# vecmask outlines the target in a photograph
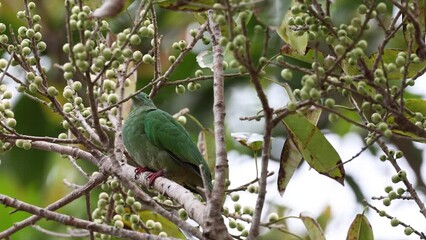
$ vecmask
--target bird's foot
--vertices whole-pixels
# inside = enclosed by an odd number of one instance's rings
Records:
[[[159,177],[164,176],[164,171],[162,170],[155,172],[148,173],[150,174],[147,177],[147,181],[148,179],[149,186],[152,186],[156,178],[157,179]]]
[[[145,167],[136,167],[134,171],[135,173],[135,180],[138,179],[139,175],[144,172],[150,171],[150,169]]]

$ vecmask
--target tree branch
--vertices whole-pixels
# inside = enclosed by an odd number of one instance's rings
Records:
[[[102,224],[98,224],[90,221],[80,219],[64,214],[58,213],[45,209],[38,207],[32,205],[18,200],[2,194],[0,194],[0,202],[5,205],[20,210],[51,220],[67,225],[90,230],[118,237],[144,240],[149,239],[160,239],[162,238],[154,235],[118,228]]]
[[[224,123],[225,115],[224,88],[223,55],[223,50],[218,41],[219,41],[221,35],[219,25],[213,21],[213,12],[209,10],[208,17],[209,30],[212,37],[213,51],[214,85],[213,83],[214,101],[213,107],[214,117],[214,130],[216,153],[215,178],[215,183],[212,192],[208,198],[206,212],[205,210],[206,219],[204,223],[204,236],[209,239],[229,239],[230,237],[222,217],[221,211],[225,193],[225,181],[228,176],[228,171],[229,167],[227,157],[225,139],[225,132]]]

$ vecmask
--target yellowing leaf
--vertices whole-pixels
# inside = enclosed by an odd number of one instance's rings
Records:
[[[351,224],[347,235],[347,240],[374,240],[374,236],[372,228],[368,220],[365,216],[364,214],[357,214],[357,215]]]
[[[278,174],[277,183],[278,190],[281,196],[283,195],[288,184],[290,180],[303,158],[303,157],[299,150],[297,146],[289,136],[285,142],[284,146],[281,153],[280,162],[280,166]],[[312,124],[316,125],[321,113],[321,109],[315,109],[308,112],[306,117]]]
[[[300,214],[300,218],[304,224],[308,232],[308,234],[311,240],[325,240],[324,232],[319,224],[309,213],[304,212]]]
[[[289,136],[297,147],[299,151],[310,166],[318,172],[331,178],[337,181],[343,185],[345,173],[340,157],[332,145],[328,141],[318,128],[310,122],[307,118],[300,114],[296,113],[287,116],[282,120],[289,134]]]

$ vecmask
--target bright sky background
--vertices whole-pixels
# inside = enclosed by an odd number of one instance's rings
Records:
[[[346,239],[347,231],[356,214],[362,213],[363,207],[357,203],[353,192],[349,186],[345,187],[309,168],[308,164],[304,164],[295,173],[283,197],[279,195],[276,189],[276,174],[268,181],[268,188],[267,201],[288,207],[292,210],[287,215],[297,216],[302,212],[309,212],[316,217],[324,210],[326,206],[331,206],[332,212],[332,220],[325,232],[327,239]],[[376,196],[385,195],[384,187],[392,184],[390,177],[396,173],[389,163],[384,163],[366,151],[360,157],[345,165],[346,172],[352,176],[361,188],[366,198]],[[261,107],[253,88],[238,86],[233,89],[227,103],[227,116],[229,132],[245,132],[254,129],[261,129],[262,122],[248,122],[234,121],[240,117],[254,115]],[[414,227],[420,231],[425,231],[425,218],[419,213],[418,208],[412,201],[393,200],[390,207],[385,207],[381,201],[370,201],[370,203]],[[227,156],[230,161],[231,183],[233,187],[246,183],[255,178],[254,161],[249,155],[242,155],[235,151],[230,151]],[[367,216],[372,226],[376,240],[419,239],[417,235],[413,234],[409,237],[404,234],[404,226],[392,227],[388,219],[379,216],[372,211],[368,211]],[[354,155],[364,146],[362,139],[354,134],[349,134],[342,138],[334,134],[326,134],[327,138],[338,152],[343,161],[349,159]],[[267,91],[272,107],[282,107],[288,100],[285,90],[276,85],[272,85]],[[288,221],[290,228],[296,232],[302,233],[306,231],[300,220],[294,219]],[[276,138],[274,142],[272,153],[279,156],[284,140]],[[407,171],[408,178],[414,181],[414,175],[404,159],[399,159],[400,166]],[[242,205],[246,204],[253,205],[255,195],[249,194],[245,197],[242,193],[240,200]],[[421,82],[411,91],[425,96],[426,84]],[[278,171],[279,167],[278,162],[270,161],[269,171]],[[394,189],[402,186],[402,184],[393,185]],[[265,219],[269,212],[265,207]],[[425,196],[421,195],[425,201]]]

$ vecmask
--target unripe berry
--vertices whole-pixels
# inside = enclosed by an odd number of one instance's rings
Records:
[[[396,58],[395,62],[398,67],[400,67],[406,64],[406,61],[404,57],[400,55]]]
[[[360,5],[359,5],[358,9],[358,13],[362,15],[367,13],[368,9],[366,5],[362,4]]]
[[[145,54],[142,59],[142,61],[146,64],[152,64],[154,63],[154,59],[151,55],[147,54]]]
[[[133,223],[138,223],[140,219],[139,216],[140,215],[132,214],[130,218],[130,222]]]
[[[387,194],[388,193],[392,191],[393,189],[393,187],[391,186],[386,186],[384,190]]]
[[[388,195],[389,199],[393,200],[397,198],[398,195],[397,194],[395,191],[391,191],[391,193],[390,191]]]
[[[152,220],[150,219],[146,221],[145,224],[148,229],[152,229],[154,227],[154,223],[156,223]]]
[[[187,121],[186,117],[184,116],[179,116],[177,119],[177,120],[180,124],[185,125]]]
[[[138,50],[134,52],[132,56],[134,61],[138,62],[142,60],[143,56],[143,54]]]
[[[24,150],[29,150],[30,149],[32,145],[30,140],[26,140],[23,142],[23,146],[22,146]]]
[[[114,104],[118,102],[118,98],[117,94],[113,93],[111,94],[109,94],[108,97],[108,101],[110,104]]]
[[[297,108],[297,103],[292,101],[291,101],[287,103],[287,109],[290,111],[295,111]],[[248,187],[252,186],[254,185],[251,185]]]
[[[292,71],[289,69],[283,69],[281,72],[281,76],[284,80],[288,80],[287,81],[292,79],[293,77]]]
[[[392,130],[388,129],[386,129],[383,133],[384,136],[388,138],[390,138],[393,134]]]
[[[237,227],[237,223],[234,219],[230,219],[228,225],[231,229],[233,229]]]
[[[178,85],[177,85],[175,89],[176,93],[180,95],[184,93],[185,93],[186,89],[185,86],[184,86],[180,84]]]
[[[382,202],[384,206],[390,206],[391,202],[391,199],[386,197],[386,198],[383,199]]]
[[[235,202],[237,202],[238,201],[240,197],[238,193],[232,193],[231,196],[231,200]]]
[[[274,212],[273,212],[269,214],[268,218],[269,222],[277,221],[279,218],[278,214]]]
[[[169,56],[168,60],[169,60],[170,63],[174,63],[176,61],[176,57],[174,56]]]
[[[235,204],[234,202],[234,210],[235,212],[239,212],[241,209],[241,204],[240,204],[236,202]]]
[[[182,208],[178,210],[178,214],[181,219],[183,220],[187,220],[188,218],[188,216],[186,210],[183,208]]]
[[[192,92],[196,90],[195,85],[195,83],[194,82],[190,82],[189,84],[188,82],[187,89],[191,92]]]
[[[58,91],[55,87],[51,86],[47,89],[47,91],[48,95],[52,97],[55,96],[57,96],[59,92]]]
[[[395,217],[391,219],[391,226],[395,227],[399,225],[400,223],[400,221]]]
[[[397,175],[393,175],[391,178],[391,179],[393,183],[397,183],[401,181],[401,178]]]
[[[412,229],[409,225],[408,227],[405,227],[404,232],[404,234],[408,236],[409,235],[410,235],[414,232],[413,227]]]
[[[124,226],[124,225],[123,221],[119,220],[118,220],[114,222],[114,227],[121,228],[125,227]]]
[[[406,171],[402,170],[401,169],[398,173],[398,177],[401,179],[406,179],[407,176]]]
[[[132,204],[132,208],[135,212],[139,212],[142,208],[142,206],[140,202],[137,201]]]
[[[11,128],[14,128],[15,127],[17,123],[15,119],[13,118],[8,118],[6,121],[6,125]]]
[[[200,77],[203,76],[203,71],[199,69],[199,70],[196,71],[195,74],[196,77]]]
[[[162,224],[159,222],[155,222],[153,228],[155,231],[161,231],[162,229]]]
[[[244,230],[245,228],[245,227],[242,223],[238,222],[237,225],[237,230],[240,231]]]
[[[127,197],[126,200],[126,204],[131,205],[135,202],[135,198],[131,197]]]
[[[386,13],[387,9],[387,7],[385,3],[384,2],[380,2],[376,7],[376,11],[380,14]]]
[[[139,45],[141,42],[141,40],[139,36],[135,34],[131,36],[130,39],[130,44],[135,45]]]
[[[325,101],[325,105],[328,107],[333,108],[335,104],[335,100],[331,98],[327,98]]]
[[[182,40],[181,40],[177,43],[179,44],[179,48],[182,50],[186,48],[187,44],[186,41]]]
[[[67,139],[67,134],[65,133],[60,133],[58,136],[59,139]]]
[[[336,45],[334,48],[335,51],[338,56],[342,56],[345,52],[345,48],[341,45]]]
[[[252,215],[253,213],[253,209],[249,206],[244,206],[242,210],[242,213],[245,214]]]

